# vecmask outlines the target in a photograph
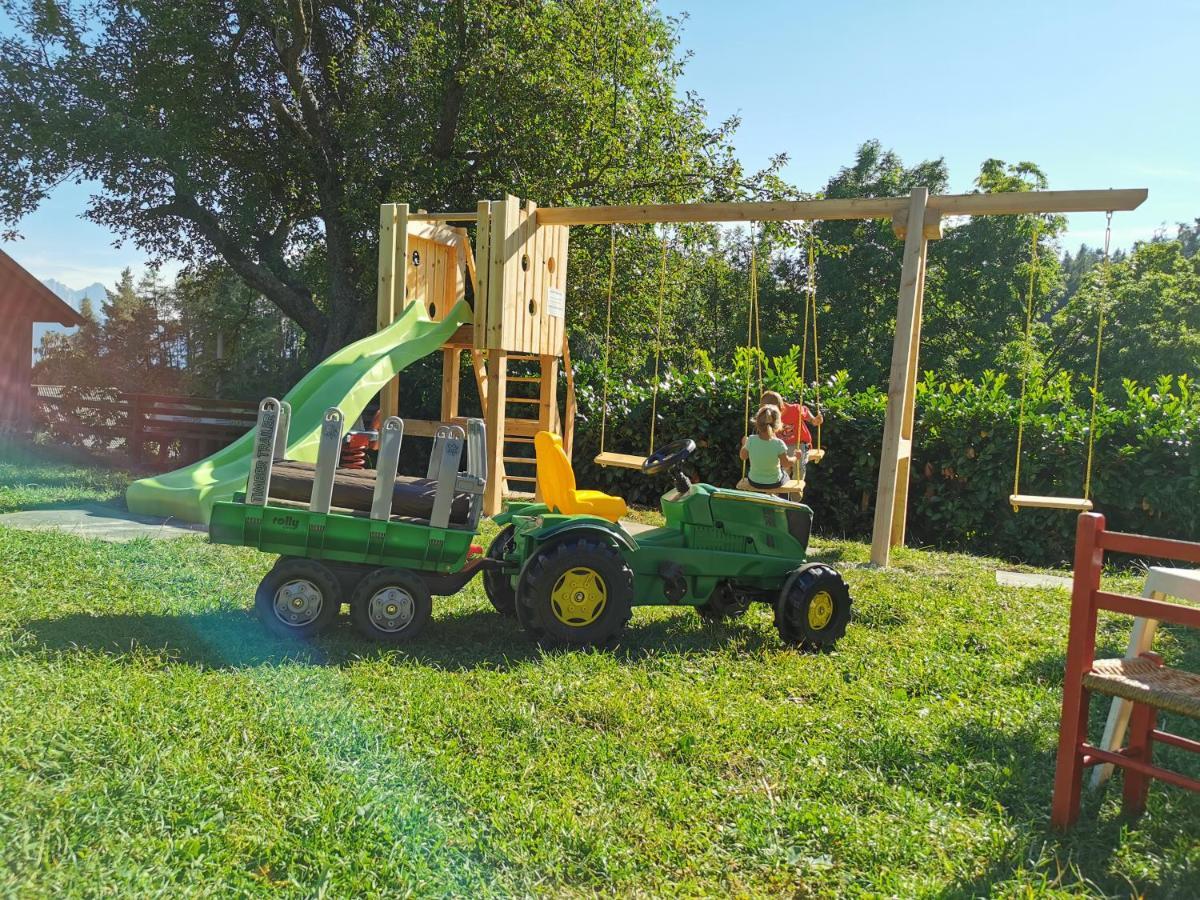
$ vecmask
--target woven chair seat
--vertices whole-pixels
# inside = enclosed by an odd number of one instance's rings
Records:
[[[1200,719],[1200,675],[1158,665],[1150,659],[1141,658],[1123,659],[1095,660],[1092,671],[1083,676],[1083,685],[1088,689],[1105,695],[1123,698],[1187,716]]]

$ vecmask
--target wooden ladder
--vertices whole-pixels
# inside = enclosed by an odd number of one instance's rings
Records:
[[[506,495],[525,499],[537,496],[536,463],[533,448],[533,436],[537,431],[546,430],[561,434],[561,423],[557,405],[557,386],[558,362],[556,357],[509,353],[506,371],[506,402],[503,447],[504,480],[503,489]]]

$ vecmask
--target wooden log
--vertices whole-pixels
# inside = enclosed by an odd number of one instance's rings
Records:
[[[910,197],[817,200],[625,205],[582,207],[543,207],[537,211],[538,224],[585,225],[683,222],[839,220],[894,217],[909,207]],[[1115,211],[1136,209],[1147,197],[1147,189],[1136,189],[981,193],[935,196],[928,199],[927,207],[941,215],[1001,215],[1064,212]]]
[[[912,396],[915,392],[915,375],[920,326],[920,309],[927,242],[920,230],[910,229],[905,240],[898,307],[889,381],[889,385],[872,533],[871,563],[885,568],[890,560],[890,550],[896,537],[896,522],[899,517],[901,541],[907,494],[908,461],[911,457],[911,432],[905,434],[905,427],[911,420]],[[909,199],[908,221],[923,221],[928,197],[927,188],[914,188]],[[905,487],[900,488],[902,477]]]

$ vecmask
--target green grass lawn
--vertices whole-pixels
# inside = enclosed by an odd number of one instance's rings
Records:
[[[611,651],[542,653],[491,610],[478,585],[437,603],[430,628],[408,651],[385,650],[358,639],[346,623],[309,646],[269,638],[250,613],[253,589],[273,558],[196,539],[107,545],[67,535],[0,531],[0,895],[547,895],[894,896],[1083,895],[1193,897],[1200,893],[1200,798],[1155,784],[1146,817],[1131,823],[1119,814],[1119,780],[1099,795],[1087,792],[1081,825],[1065,839],[1047,830],[1066,626],[1065,592],[997,588],[993,560],[902,550],[889,571],[866,570],[867,548],[857,543],[820,541],[820,556],[843,567],[855,599],[855,621],[834,654],[804,655],[781,647],[765,608],[730,626],[707,626],[689,610],[638,609],[623,642]],[[34,456],[0,464],[0,503],[14,505],[118,495],[122,479]],[[1200,639],[1164,628],[1159,648],[1170,660],[1200,671]],[[1127,630],[1117,618],[1103,622],[1102,653],[1120,655]],[[1168,751],[1163,758],[1196,776],[1200,765]],[[1200,738],[1192,722],[1170,726]],[[1095,703],[1096,736],[1105,712]]]

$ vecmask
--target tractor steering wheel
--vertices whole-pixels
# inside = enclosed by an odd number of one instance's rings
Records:
[[[690,439],[683,439],[674,442],[656,451],[646,458],[641,466],[643,474],[652,476],[673,471],[682,465],[696,451],[696,443]]]

